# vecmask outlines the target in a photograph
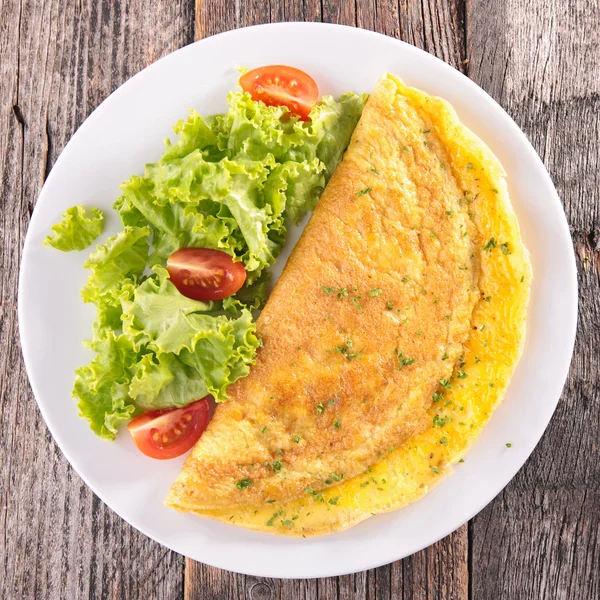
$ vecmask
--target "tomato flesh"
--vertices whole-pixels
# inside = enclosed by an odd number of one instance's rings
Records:
[[[284,106],[303,120],[309,119],[309,114],[318,100],[319,94],[316,82],[306,73],[298,69],[283,65],[272,65],[250,70],[240,78],[239,83],[243,90],[249,93],[254,101],[261,101],[270,106]]]
[[[246,271],[244,265],[240,262],[236,262],[226,253],[218,250],[202,248],[184,248],[173,253],[167,260],[167,268],[171,280],[181,294],[196,300],[207,301],[224,299],[236,293],[243,285],[246,279]]]
[[[208,424],[211,416],[211,404],[209,399],[202,399],[194,402],[182,408],[167,409],[148,412],[134,418],[127,426],[135,444],[140,451],[149,457],[161,460],[175,458],[190,450],[201,436]]]

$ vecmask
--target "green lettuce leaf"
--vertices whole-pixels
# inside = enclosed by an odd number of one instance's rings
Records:
[[[113,440],[119,426],[140,412],[182,406],[210,394],[218,401],[226,400],[228,386],[248,374],[260,344],[251,312],[265,304],[268,286],[268,269],[275,261],[285,241],[288,223],[298,223],[316,204],[331,174],[341,159],[367,98],[348,93],[337,100],[325,96],[314,108],[308,121],[302,123],[283,108],[265,106],[242,91],[229,94],[227,113],[206,118],[193,111],[175,126],[176,141],[168,141],[162,159],[146,165],[143,176],[135,175],[121,185],[122,194],[114,204],[124,229],[96,249],[84,264],[91,272],[82,292],[83,300],[94,304],[97,312],[90,347],[96,354],[94,360],[77,370],[73,393],[81,413],[99,436]],[[216,302],[199,302],[183,296],[173,285],[164,266],[169,255],[186,246],[220,249],[245,265],[248,280],[235,296]],[[81,225],[73,225],[79,236]]]
[[[125,423],[134,416],[136,409],[129,396],[128,390],[130,377],[129,370],[135,363],[137,358],[132,342],[127,336],[119,335],[109,332],[105,338],[88,343],[89,347],[97,353],[95,358],[87,365],[77,369],[73,392],[73,396],[79,400],[78,405],[81,416],[88,420],[93,431],[99,436],[110,440],[114,439],[119,426]]]
[[[63,214],[61,222],[52,227],[53,235],[49,235],[44,239],[43,244],[57,249],[66,252],[75,250],[80,251],[86,248],[102,233],[104,216],[102,210],[95,208],[91,209],[89,216],[82,205],[77,205],[66,210]]]
[[[92,272],[81,292],[82,297],[85,302],[93,302],[100,296],[119,287],[125,277],[137,278],[143,273],[147,260],[149,244],[147,239],[151,232],[150,228],[126,226],[124,230],[107,240],[104,244],[97,247],[96,251],[92,253],[84,264],[85,268],[90,269]]]

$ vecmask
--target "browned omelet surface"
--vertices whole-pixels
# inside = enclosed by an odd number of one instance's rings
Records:
[[[431,428],[432,398],[447,386],[469,336],[474,306],[481,299],[480,280],[482,262],[481,241],[471,214],[463,177],[443,131],[436,130],[426,110],[408,94],[399,93],[401,83],[389,76],[381,79],[367,103],[344,159],[334,174],[259,319],[257,328],[264,342],[251,373],[230,388],[230,400],[219,406],[206,432],[194,448],[165,502],[178,510],[205,511],[285,503],[335,487],[365,472],[393,449]]]

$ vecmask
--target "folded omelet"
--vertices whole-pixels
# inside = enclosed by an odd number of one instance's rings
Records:
[[[230,400],[219,406],[209,426],[193,450],[167,497],[166,505],[255,529],[290,535],[314,535],[340,530],[379,512],[395,509],[420,497],[452,468],[476,437],[503,395],[522,349],[531,276],[530,265],[508,197],[504,170],[488,148],[460,122],[449,103],[408,87],[391,75],[383,76],[366,105],[345,156],[330,181],[256,325],[264,342],[251,373],[230,388]]]

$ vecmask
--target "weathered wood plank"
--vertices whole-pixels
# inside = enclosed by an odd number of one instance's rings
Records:
[[[193,39],[193,1],[174,1],[161,5],[145,0],[130,2],[64,2],[53,0],[6,0],[0,3],[0,142],[1,153],[0,266],[0,521],[0,598],[180,598],[183,591],[183,559],[140,534],[103,505],[73,472],[51,438],[39,414],[29,388],[20,353],[16,315],[17,280],[23,240],[40,188],[57,156],[85,117],[111,92],[141,68]]]
[[[502,104],[529,137],[548,168],[564,205],[573,234],[578,261],[580,297],[578,334],[570,376],[557,411],[548,430],[529,461],[498,499],[472,521],[472,589],[474,598],[600,598],[600,471],[597,436],[600,425],[600,227],[600,159],[597,147],[600,136],[600,48],[598,44],[599,2],[555,2],[548,0],[526,3],[515,0],[499,3],[471,0],[467,17],[469,65],[468,74]]]

